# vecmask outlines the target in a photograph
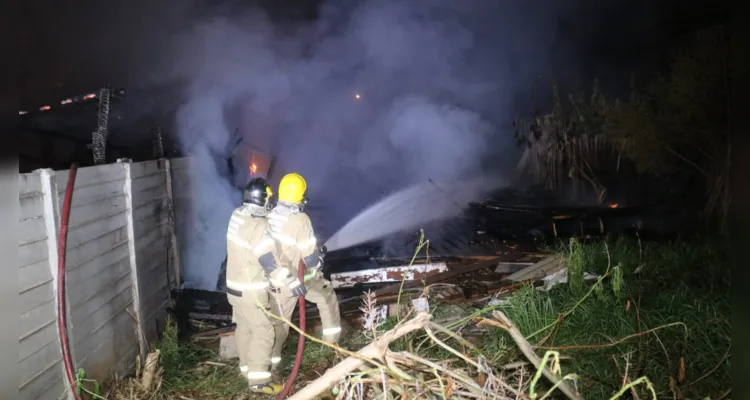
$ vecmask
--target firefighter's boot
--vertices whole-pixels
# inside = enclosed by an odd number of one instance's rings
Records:
[[[257,393],[273,395],[278,394],[283,390],[283,386],[279,384],[272,382],[267,382],[269,383],[250,385],[249,388],[252,393]]]

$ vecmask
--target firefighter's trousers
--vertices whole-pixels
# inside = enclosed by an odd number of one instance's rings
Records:
[[[337,343],[341,333],[339,303],[331,283],[324,278],[321,271],[307,273],[304,284],[307,288],[306,300],[316,304],[321,318],[322,328],[322,339],[330,343]],[[272,306],[272,310],[276,311],[289,321],[298,302],[298,298],[292,295],[288,288],[277,289],[275,296],[277,304]],[[276,321],[274,325],[275,335],[275,341],[272,356],[272,368],[276,368],[281,360],[281,352],[289,332],[289,327],[285,322]]]
[[[270,296],[268,288],[238,292],[227,289],[229,302],[233,309],[233,321],[236,325],[235,339],[239,357],[241,374],[247,378],[249,385],[265,384],[271,382],[271,356],[274,344],[274,324],[260,307],[270,308]]]

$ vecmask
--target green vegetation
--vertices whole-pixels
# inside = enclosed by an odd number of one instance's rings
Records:
[[[577,91],[564,95],[556,84],[552,90],[552,109],[545,113],[535,111],[527,118],[516,117],[516,140],[532,149],[522,160],[522,167],[538,182],[555,191],[578,184],[588,187],[601,202],[607,198],[607,187],[636,184],[640,175],[670,181],[681,180],[695,205],[701,208],[707,223],[720,231],[725,231],[730,200],[729,187],[729,168],[731,162],[729,80],[728,58],[730,37],[726,28],[718,26],[697,32],[686,38],[672,53],[665,74],[638,86],[632,80],[630,96],[626,99],[609,98],[602,93],[596,81],[591,92]]]
[[[654,385],[659,398],[683,395],[688,398],[717,398],[731,385],[730,364],[731,328],[730,317],[730,285],[726,251],[721,243],[700,244],[677,242],[666,245],[647,244],[621,239],[608,244],[581,245],[575,241],[561,250],[567,254],[571,280],[568,285],[560,285],[548,293],[525,287],[511,297],[503,309],[539,351],[553,349],[573,358],[566,367],[581,376],[580,389],[588,399],[607,399],[622,386],[626,368],[631,380],[645,375]],[[592,287],[582,280],[582,271],[602,275],[608,270],[611,277],[596,285],[585,300],[580,301]],[[510,347],[506,335],[494,335],[486,345],[498,348]],[[644,391],[640,398],[650,398]],[[511,352],[507,359],[517,357]],[[557,320],[565,312],[565,319]]]
[[[665,398],[720,399],[727,395],[731,383],[730,366],[731,329],[729,292],[730,286],[726,243],[707,240],[700,243],[678,241],[666,244],[642,243],[638,240],[619,239],[585,245],[575,240],[550,250],[564,253],[570,281],[546,292],[527,286],[516,291],[501,304],[481,309],[457,305],[441,304],[433,310],[432,321],[453,332],[460,332],[461,339],[435,329],[434,336],[454,350],[440,345],[422,330],[393,342],[389,348],[395,352],[407,352],[433,362],[452,360],[443,366],[455,371],[463,371],[475,382],[483,380],[467,362],[486,362],[506,384],[542,398],[550,389],[550,383],[538,374],[536,383],[529,385],[538,370],[527,364],[523,381],[519,381],[518,369],[509,372],[504,366],[526,361],[517,344],[503,329],[476,325],[477,318],[490,317],[492,310],[502,310],[519,329],[540,357],[560,367],[559,376],[575,373],[575,386],[586,399],[612,399],[629,397],[633,392],[641,399]],[[238,374],[236,363],[218,363],[216,350],[178,343],[175,324],[168,324],[157,347],[161,352],[160,363],[164,370],[160,389],[153,394],[152,399],[173,399],[182,396],[194,399],[229,399],[245,390],[245,382]],[[297,388],[316,378],[337,361],[335,351],[328,346],[307,340]],[[358,350],[370,342],[373,331],[361,331],[347,334],[340,345],[345,349]],[[288,376],[296,350],[297,336],[292,333],[285,347],[281,376]],[[437,381],[434,375],[406,370],[433,391],[452,382],[447,376]],[[393,328],[399,321],[390,317],[376,329],[378,334]],[[598,280],[583,280],[584,272],[598,275]]]
[[[730,365],[731,330],[729,293],[730,279],[725,242],[709,240],[701,242],[643,243],[638,240],[620,239],[585,245],[576,240],[549,250],[564,253],[570,277],[568,284],[559,285],[546,293],[527,285],[516,292],[503,304],[482,309],[443,304],[433,310],[433,320],[454,331],[460,330],[463,336],[473,343],[474,349],[445,335],[439,335],[442,340],[469,355],[482,356],[495,368],[525,360],[517,345],[504,330],[493,328],[477,331],[472,321],[476,317],[489,315],[492,310],[501,309],[518,327],[540,356],[559,355],[562,371],[578,375],[577,388],[586,399],[606,399],[619,398],[633,392],[642,399],[665,398],[720,399],[727,395],[731,384]],[[451,367],[464,370],[468,367],[450,351],[432,342],[423,331],[392,342],[391,351],[408,351],[432,361],[455,359]],[[315,365],[319,373],[324,366],[320,360],[333,361],[333,351],[322,344],[311,343],[302,365]],[[368,343],[369,332],[361,332],[347,337],[346,348],[357,349]],[[377,329],[380,333],[397,325],[397,318],[389,318]],[[550,388],[541,378],[535,388],[537,394]],[[596,281],[584,281],[584,272],[600,276]],[[507,376],[508,381],[518,385],[513,376]]]

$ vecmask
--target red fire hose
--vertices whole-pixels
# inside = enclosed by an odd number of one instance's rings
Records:
[[[70,351],[67,329],[65,283],[66,248],[68,225],[72,198],[75,182],[77,170],[77,164],[73,163],[69,171],[69,177],[66,189],[61,218],[60,230],[58,240],[58,273],[57,290],[58,332],[61,343],[61,347],[66,377],[76,400],[82,399],[76,393],[76,382],[73,363]]]
[[[277,400],[284,400],[291,391],[294,381],[299,371],[303,355],[305,336],[300,333],[298,341],[298,345],[295,362],[292,370],[287,380],[281,393],[277,396]],[[305,298],[304,296],[299,296],[299,329],[304,333],[306,328]],[[304,282],[305,266],[301,259],[298,268],[298,278],[300,282]]]

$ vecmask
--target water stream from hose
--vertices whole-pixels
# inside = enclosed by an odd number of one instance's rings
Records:
[[[469,201],[477,200],[488,192],[502,186],[496,179],[482,178],[466,182],[445,184],[437,184],[431,181],[423,184],[415,185],[394,193],[386,197],[362,211],[334,234],[324,243],[329,251],[340,250],[384,238],[390,235],[412,229],[417,229],[425,224],[457,216]]]

